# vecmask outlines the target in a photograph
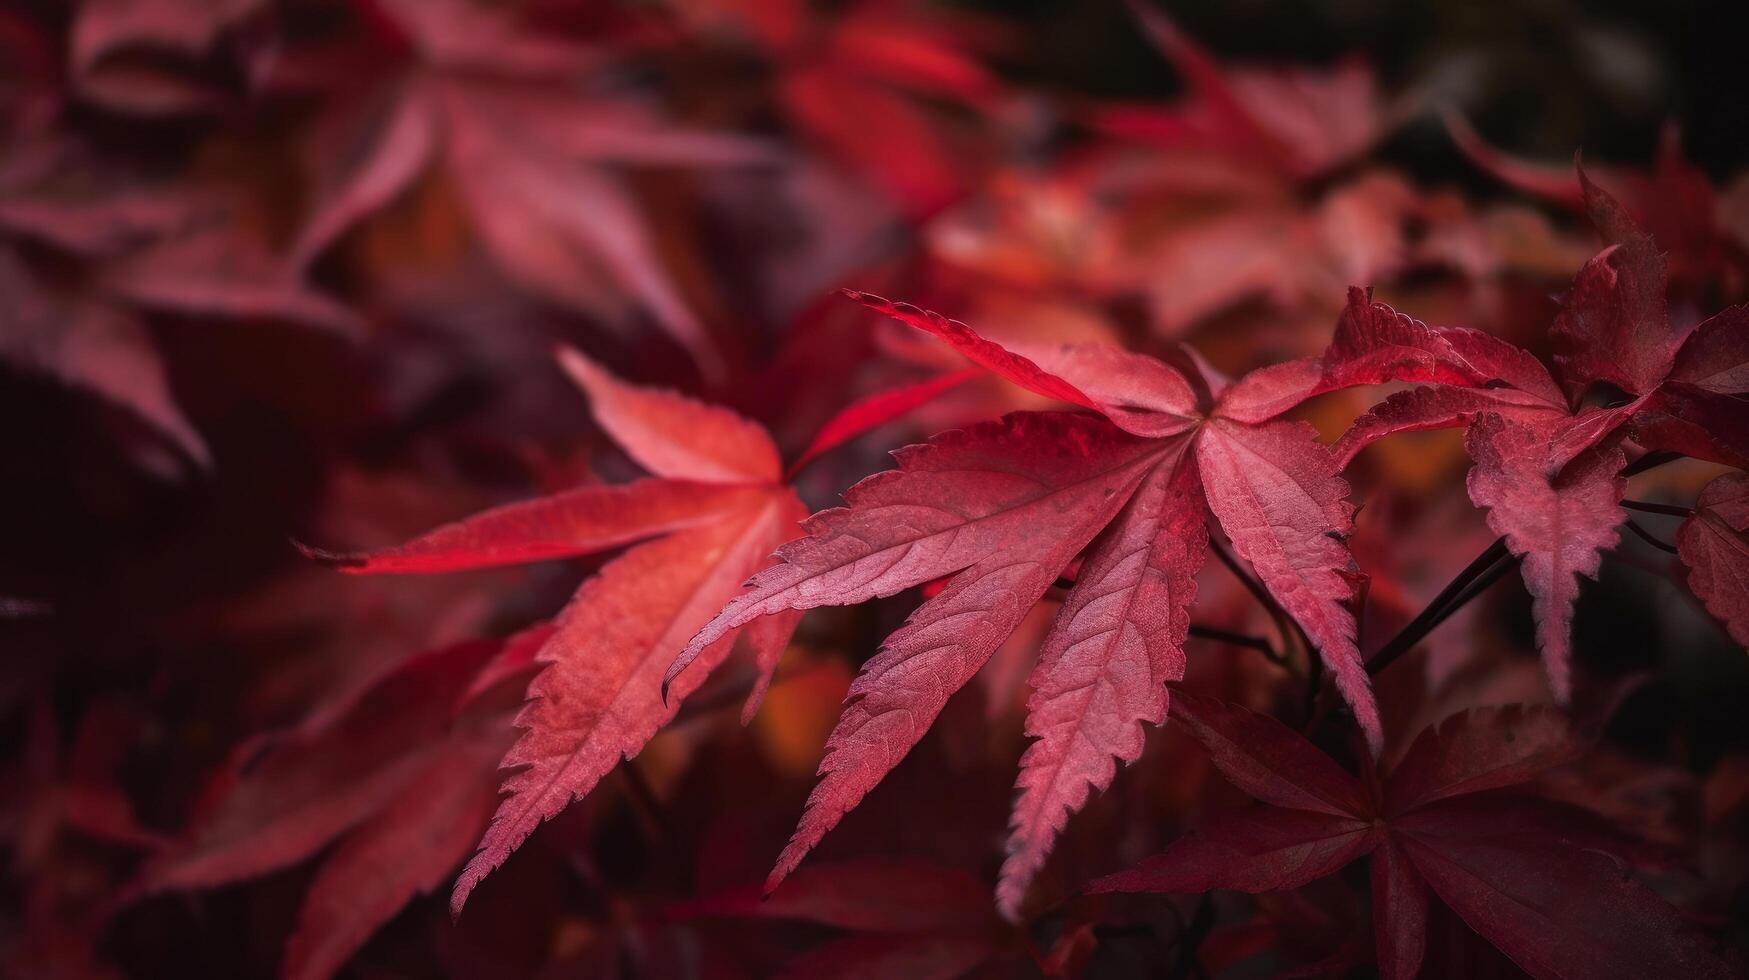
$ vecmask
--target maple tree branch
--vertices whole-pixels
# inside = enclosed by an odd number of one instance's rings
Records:
[[[1658,549],[1674,555],[1679,553],[1678,549],[1653,535],[1630,518],[1625,521],[1625,525],[1637,536],[1646,543]]]
[[[1192,637],[1221,642],[1258,651],[1270,662],[1292,671],[1292,665],[1284,655],[1277,651],[1274,645],[1264,637],[1240,633],[1212,627],[1193,625],[1189,627],[1188,635]]]
[[[1625,477],[1631,477],[1685,457],[1681,454],[1668,451],[1656,451],[1646,453],[1625,467],[1620,474]]]
[[[1509,568],[1516,564],[1516,559],[1512,559],[1504,536],[1494,542],[1454,577],[1436,597],[1409,623],[1367,660],[1368,673],[1376,676],[1402,656],[1450,615],[1476,595],[1469,591],[1472,585],[1486,577],[1490,585],[1497,579],[1496,568]]]
[[[1262,584],[1239,564],[1238,560],[1218,541],[1210,538],[1209,547],[1226,568],[1241,582],[1256,600],[1271,616],[1283,645],[1284,653],[1297,637],[1302,649],[1306,651],[1308,658],[1312,657],[1313,646],[1299,623],[1288,614]]]
[[[1620,501],[1622,507],[1646,513],[1685,518],[1692,516],[1693,512],[1692,508],[1627,499]]]

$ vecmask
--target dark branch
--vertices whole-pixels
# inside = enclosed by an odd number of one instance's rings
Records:
[[[1369,674],[1377,675],[1406,653],[1446,618],[1474,596],[1469,590],[1478,580],[1487,579],[1489,584],[1497,579],[1496,568],[1509,568],[1516,564],[1503,537],[1494,542],[1467,566],[1409,623],[1369,658],[1367,666]]]
[[[1654,536],[1630,518],[1625,522],[1627,527],[1637,536],[1647,543],[1658,549],[1674,555],[1679,553],[1677,548]]]
[[[1693,512],[1692,508],[1627,499],[1623,499],[1620,504],[1625,508],[1652,514],[1685,518],[1692,516]]]
[[[1251,574],[1242,567],[1220,542],[1210,539],[1209,547],[1221,562],[1246,588],[1271,617],[1279,634],[1284,650],[1295,641],[1295,636],[1308,656],[1312,656],[1313,646],[1300,625]]]
[[[1190,625],[1188,636],[1225,643],[1254,650],[1262,654],[1271,662],[1284,667],[1290,666],[1286,657],[1276,650],[1274,645],[1266,638],[1212,627]]]
[[[1630,477],[1677,460],[1683,458],[1682,454],[1666,451],[1656,451],[1646,453],[1620,471],[1622,476]]]

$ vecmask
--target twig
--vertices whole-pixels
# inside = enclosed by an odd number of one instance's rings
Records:
[[[1510,556],[1504,537],[1498,539],[1472,561],[1410,622],[1367,660],[1368,674],[1377,675],[1397,660],[1468,599],[1464,594],[1471,584],[1487,575]]]
[[[1264,637],[1240,633],[1212,627],[1193,625],[1189,627],[1188,636],[1225,643],[1257,651],[1272,663],[1292,671],[1292,665],[1284,655],[1277,651],[1274,645]]]
[[[1661,540],[1653,535],[1630,518],[1624,524],[1637,536],[1646,543],[1658,549],[1674,555],[1680,553],[1676,547]]]
[[[1218,542],[1210,539],[1209,546],[1216,556],[1266,610],[1274,622],[1285,652],[1288,647],[1298,641],[1310,658],[1312,645],[1297,621],[1289,615],[1258,581],[1238,563],[1237,559]]]
[[[1655,451],[1646,453],[1625,467],[1620,474],[1625,477],[1630,477],[1677,460],[1683,458],[1682,454],[1665,451]]]
[[[1627,499],[1620,501],[1622,507],[1651,514],[1685,518],[1692,516],[1693,512],[1692,508]]]

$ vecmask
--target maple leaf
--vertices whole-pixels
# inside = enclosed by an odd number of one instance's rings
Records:
[[[1669,124],[1662,132],[1652,164],[1646,171],[1590,163],[1585,172],[1625,206],[1625,210],[1668,250],[1674,274],[1682,282],[1706,286],[1728,276],[1737,261],[1731,257],[1728,203],[1717,193],[1707,175],[1684,157],[1678,128]],[[1579,213],[1593,210],[1589,195],[1569,165],[1527,161],[1489,144],[1460,113],[1453,111],[1444,114],[1445,127],[1459,150],[1479,168],[1521,192]]]
[[[317,74],[327,84],[342,80],[347,93],[317,125],[312,151],[317,203],[293,249],[294,262],[306,266],[355,224],[395,201],[438,162],[457,187],[482,244],[510,280],[551,302],[588,313],[614,312],[615,297],[594,280],[602,273],[687,349],[707,375],[721,374],[721,354],[662,266],[658,245],[628,193],[609,168],[626,165],[715,166],[773,162],[776,152],[754,140],[681,128],[625,96],[571,91],[570,81],[612,65],[614,54],[526,31],[510,14],[465,0],[382,0],[371,5],[378,25],[393,35],[389,53],[376,47],[339,62],[350,71]],[[291,87],[330,62],[285,67],[281,86]],[[372,80],[368,96],[357,97],[360,69]]]
[[[433,890],[468,855],[498,801],[498,761],[513,739],[511,715],[520,696],[531,651],[551,634],[542,624],[503,641],[473,640],[414,655],[345,704],[318,711],[298,727],[244,743],[210,784],[190,826],[146,866],[126,894],[133,898],[168,889],[204,889],[252,878],[298,863],[338,840],[314,877],[284,955],[283,977],[331,977],[369,937],[419,894]]]
[[[1382,280],[1407,266],[1410,255],[1404,228],[1419,211],[1416,191],[1398,174],[1374,169],[1335,186],[1311,202],[1291,183],[1263,183],[1239,189],[1211,214],[1200,214],[1148,239],[1116,265],[1118,278],[1148,296],[1157,330],[1174,337],[1194,324],[1245,301],[1262,298],[1280,310],[1322,309],[1350,283]]]
[[[499,801],[499,761],[515,739],[510,714],[526,676],[504,671],[505,662],[522,668],[551,631],[542,625],[507,640],[462,694],[462,705],[449,733],[435,750],[421,751],[422,766],[371,816],[350,830],[319,868],[306,893],[296,928],[287,942],[281,973],[285,978],[324,978],[334,975],[365,941],[418,895],[430,893],[444,883],[473,849]],[[513,701],[493,692],[495,688],[515,696]]]
[[[1115,262],[1116,279],[1148,296],[1158,329],[1175,337],[1195,322],[1258,297],[1285,311],[1321,307],[1350,283],[1377,281],[1406,267],[1413,254],[1406,228],[1422,211],[1420,195],[1403,176],[1377,167],[1325,184],[1318,180],[1364,153],[1383,132],[1384,119],[1372,73],[1353,59],[1332,71],[1232,69],[1219,63],[1166,17],[1138,0],[1129,3],[1149,39],[1182,73],[1189,93],[1182,105],[1108,108],[1093,113],[1096,129],[1162,150],[1161,159],[1132,179],[1163,199],[1128,208],[1139,215],[1183,213],[1162,230],[1145,217],[1131,237],[1141,240]]]
[[[947,580],[883,645],[852,686],[803,818],[769,878],[772,888],[917,743],[952,694],[976,673],[1075,556],[1092,545],[1034,669],[1027,731],[1038,739],[1023,759],[1009,855],[997,896],[1011,917],[1066,819],[1142,749],[1139,722],[1163,723],[1168,707],[1166,682],[1181,679],[1188,610],[1211,518],[1317,649],[1372,745],[1379,745],[1379,719],[1355,642],[1350,559],[1344,540],[1352,515],[1333,459],[1308,426],[1278,417],[1313,394],[1399,376],[1443,377],[1454,372],[1449,347],[1430,329],[1356,293],[1337,327],[1338,360],[1309,359],[1255,371],[1231,385],[1204,372],[1193,356],[1178,357],[1188,375],[1164,361],[1106,346],[1061,347],[1024,356],[985,339],[962,322],[854,291],[849,296],[945,341],[974,363],[1038,394],[1092,410],[1093,414],[1027,412],[942,435],[895,453],[900,468],[867,479],[844,494],[847,507],[822,512],[680,653],[666,676],[680,679],[692,657],[762,616],[861,602],[939,579]]]
[[[839,161],[868,175],[914,217],[931,215],[966,192],[975,158],[964,135],[932,103],[953,105],[985,115],[996,111],[1003,93],[999,81],[962,48],[976,36],[960,24],[909,5],[874,2],[848,3],[827,18],[801,0],[710,0],[685,5],[682,12],[702,20],[728,21],[752,35],[775,65],[775,100],[801,134]]]
[[[1366,152],[1385,131],[1385,117],[1372,71],[1359,60],[1347,60],[1332,70],[1227,68],[1175,25],[1165,14],[1141,0],[1129,0],[1130,10],[1141,23],[1147,38],[1181,73],[1190,96],[1185,105],[1168,108],[1114,107],[1095,114],[1095,124],[1106,131],[1175,149],[1212,150],[1236,162],[1297,178],[1316,177]]]
[[[1012,934],[992,912],[984,885],[974,876],[956,868],[908,861],[844,861],[803,869],[767,897],[759,888],[735,889],[671,908],[668,915],[683,919],[702,917],[765,919],[806,922],[847,931],[851,934],[818,944],[786,964],[782,976],[882,976],[900,972],[907,976],[954,978],[1015,952]]]
[[[72,79],[81,95],[106,107],[151,116],[215,111],[227,103],[223,82],[210,77],[214,51],[220,49],[250,81],[257,81],[270,54],[265,44],[251,43],[245,28],[270,6],[263,0],[88,0],[78,5],[70,31],[69,57]]]
[[[747,419],[668,390],[630,386],[572,349],[558,355],[563,368],[588,395],[595,420],[633,459],[655,476],[624,485],[591,485],[481,513],[393,548],[362,554],[312,553],[351,574],[446,572],[584,555],[631,545],[579,588],[534,659],[546,666],[529,685],[529,701],[515,722],[524,734],[503,757],[505,798],[455,888],[452,906],[458,914],[471,890],[547,819],[590,791],[621,759],[634,757],[733,648],[734,630],[694,654],[705,662],[671,691],[662,681],[673,651],[682,645],[795,530],[806,509],[784,478],[778,451],[765,430]],[[920,400],[902,393],[855,405],[828,424],[810,451],[814,456],[917,405]],[[780,617],[747,632],[759,672],[744,714],[751,718],[770,682],[798,617]]]
[[[209,888],[261,875],[300,862],[395,799],[446,747],[445,743],[465,691],[478,670],[500,651],[500,642],[472,640],[416,655],[314,726],[243,743],[207,787],[191,821],[178,840],[143,868],[131,892],[137,896],[161,891]]]
[[[132,802],[115,776],[129,746],[139,737],[140,713],[118,700],[99,700],[83,713],[64,759],[52,709],[45,701],[31,706],[27,719],[27,743],[19,778],[26,789],[0,813],[0,822],[18,863],[27,868],[42,870],[61,830],[73,830],[97,840],[150,852],[166,844],[164,839],[138,822]]]
[[[1730,307],[1688,331],[1671,323],[1665,300],[1667,269],[1664,256],[1612,198],[1580,173],[1579,179],[1596,223],[1613,242],[1580,270],[1550,329],[1554,352],[1553,373],[1525,351],[1475,331],[1430,327],[1472,379],[1454,376],[1394,394],[1359,418],[1335,447],[1344,465],[1367,445],[1391,433],[1464,425],[1474,466],[1467,481],[1472,501],[1488,510],[1489,525],[1523,561],[1524,581],[1534,600],[1538,642],[1556,698],[1570,697],[1571,621],[1580,575],[1596,575],[1602,552],[1617,545],[1624,485],[1622,441],[1629,435],[1644,448],[1671,451],[1737,466],[1749,465],[1749,424],[1742,410],[1749,385],[1749,308]],[[1590,404],[1600,395],[1626,395],[1607,405]],[[1326,356],[1341,364],[1349,355],[1334,349]]]
[[[1749,475],[1731,472],[1715,479],[1703,489],[1691,516],[1679,527],[1676,542],[1681,559],[1690,569],[1688,581],[1693,592],[1726,627],[1732,639],[1749,648]]]
[[[199,466],[211,464],[207,446],[177,406],[163,364],[141,311],[200,317],[276,319],[350,337],[358,331],[358,319],[333,300],[297,282],[289,269],[242,229],[233,203],[211,189],[149,183],[105,163],[86,147],[52,134],[27,131],[16,134],[0,172],[0,307],[8,328],[0,332],[0,357],[92,392],[139,417]]]
[[[1096,881],[1093,892],[1199,892],[1220,888],[1253,893],[1298,888],[1370,855],[1375,939],[1381,976],[1391,980],[1416,976],[1424,957],[1430,900],[1435,896],[1527,972],[1536,977],[1733,977],[1730,966],[1686,927],[1677,911],[1630,877],[1606,854],[1627,842],[1585,812],[1510,790],[1576,758],[1579,750],[1559,715],[1550,709],[1516,707],[1471,709],[1422,732],[1380,788],[1361,782],[1284,724],[1235,705],[1178,692],[1172,702],[1172,715],[1205,747],[1222,775],[1263,804],[1204,825],[1129,871]]]

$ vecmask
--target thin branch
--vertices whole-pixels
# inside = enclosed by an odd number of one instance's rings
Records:
[[[1676,547],[1663,541],[1652,534],[1630,518],[1624,524],[1637,536],[1647,543],[1658,549],[1674,555],[1679,553]]]
[[[1377,675],[1406,653],[1467,599],[1464,594],[1472,583],[1490,574],[1496,566],[1511,557],[1504,537],[1498,539],[1472,561],[1410,622],[1368,659],[1367,667],[1369,674]]]
[[[1435,628],[1520,566],[1521,558],[1517,556],[1509,556],[1506,560],[1500,562],[1467,586],[1435,619],[1429,629]]]
[[[1620,475],[1627,477],[1631,477],[1685,457],[1681,454],[1667,451],[1656,451],[1646,453],[1624,468]]]
[[[1269,661],[1285,668],[1291,666],[1286,658],[1276,650],[1274,645],[1266,638],[1212,627],[1193,625],[1189,627],[1189,636],[1228,644],[1254,650],[1260,653]]]
[[[1216,556],[1266,610],[1274,622],[1285,651],[1297,639],[1310,658],[1313,646],[1296,620],[1286,612],[1262,584],[1240,565],[1237,559],[1218,541],[1211,539],[1208,546]]]
[[[1622,507],[1646,513],[1685,518],[1692,516],[1693,512],[1692,508],[1627,499],[1620,501]]]

